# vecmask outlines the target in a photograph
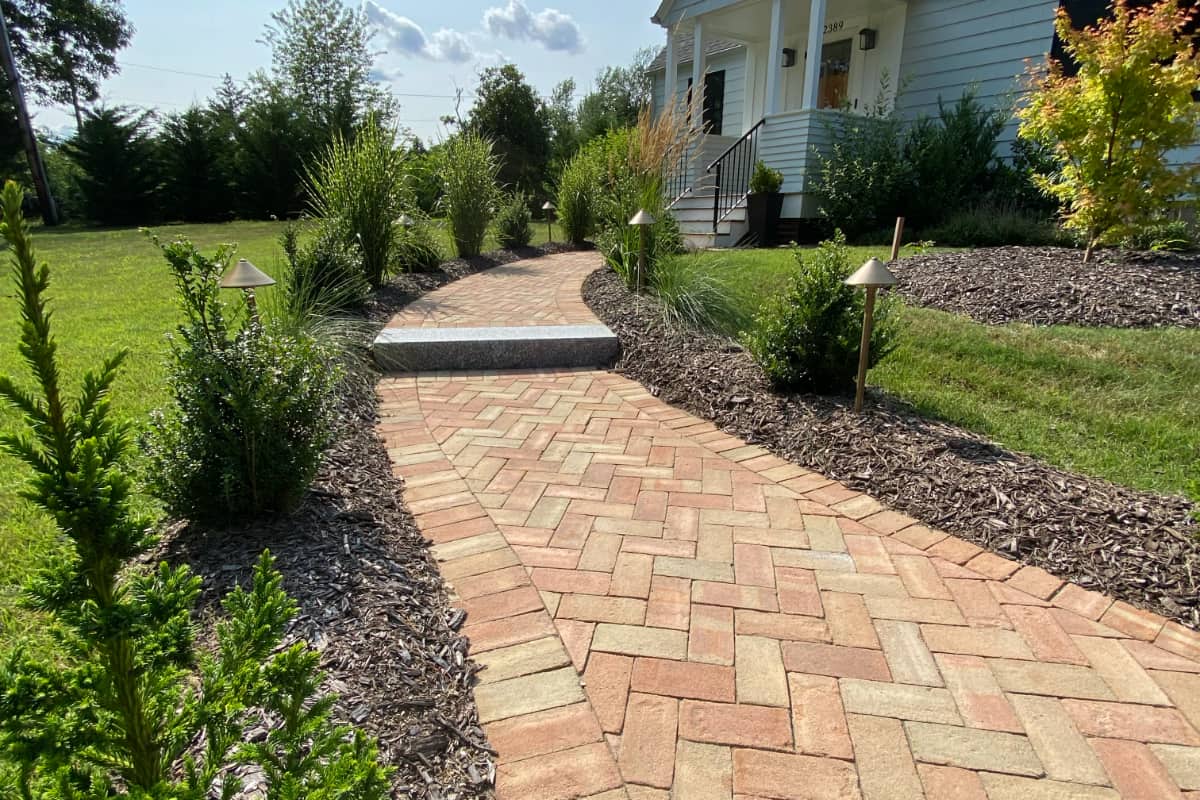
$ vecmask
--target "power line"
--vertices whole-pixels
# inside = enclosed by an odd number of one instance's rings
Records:
[[[225,76],[150,65],[133,62],[123,61],[121,65],[142,69],[179,75],[217,80],[223,80]],[[392,96],[433,99],[446,99],[451,100],[456,99],[456,95],[449,95],[399,92],[391,91]],[[247,79],[233,79],[239,83],[246,83]],[[473,97],[473,94],[464,93],[464,97]]]

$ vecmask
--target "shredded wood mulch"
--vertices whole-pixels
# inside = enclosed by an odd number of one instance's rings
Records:
[[[223,529],[180,523],[165,533],[158,557],[187,562],[204,581],[200,613],[211,618],[224,594],[236,584],[247,585],[254,562],[263,548],[272,551],[288,592],[301,608],[288,638],[302,638],[321,651],[328,689],[339,694],[338,715],[379,739],[383,760],[396,768],[394,797],[464,800],[492,797],[495,774],[494,754],[478,721],[472,689],[476,667],[468,657],[468,641],[458,633],[465,614],[451,607],[438,568],[401,497],[401,480],[393,477],[388,455],[375,430],[377,419],[373,380],[349,387],[342,400],[337,431],[315,481],[300,507],[289,516]],[[367,301],[366,316],[380,326],[402,306],[434,288],[483,269],[561,249],[554,246],[495,252],[468,261],[456,259],[433,271],[398,277]]]
[[[1064,248],[1002,247],[908,257],[896,264],[900,293],[913,304],[961,314],[986,324],[1021,322],[1036,325],[1066,325],[1127,328],[1177,327],[1200,328],[1200,255],[1099,250],[1088,264],[1082,263],[1082,251]]]
[[[585,302],[619,338],[623,352],[615,370],[641,383],[666,402],[713,421],[724,430],[872,496],[921,521],[1023,563],[1043,567],[1054,574],[1195,627],[1200,627],[1200,530],[1189,514],[1192,505],[1182,498],[1143,493],[1058,469],[1026,455],[1011,452],[960,428],[927,419],[884,397],[871,395],[865,414],[856,415],[850,399],[775,392],[749,354],[734,342],[715,335],[665,326],[653,305],[632,295],[614,272],[605,268],[590,275],[583,287]]]

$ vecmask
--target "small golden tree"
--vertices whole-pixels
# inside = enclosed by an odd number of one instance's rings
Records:
[[[1030,70],[1028,102],[1018,112],[1020,136],[1049,146],[1060,169],[1054,174],[1034,177],[1042,190],[1064,203],[1064,225],[1086,238],[1085,263],[1097,244],[1167,212],[1171,202],[1195,188],[1200,169],[1194,165],[1169,165],[1168,152],[1196,143],[1200,108],[1191,95],[1200,85],[1200,57],[1185,30],[1193,12],[1181,9],[1177,0],[1163,0],[1147,8],[1131,8],[1127,0],[1113,0],[1110,17],[1082,30],[1074,29],[1065,10],[1059,9],[1055,27],[1067,53],[1079,68],[1076,75],[1067,75],[1062,64],[1051,58],[1047,68]]]

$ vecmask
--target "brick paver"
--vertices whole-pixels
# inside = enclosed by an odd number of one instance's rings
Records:
[[[496,789],[501,800],[604,798],[987,798],[1198,797],[1200,777],[1200,635],[1176,624],[986,552],[889,510],[870,498],[768,454],[655,399],[643,386],[602,370],[400,376],[382,381],[380,430],[418,521],[468,617],[464,630],[483,670],[476,690],[481,716],[500,757]],[[597,263],[592,255],[542,258],[538,269],[558,268],[572,279],[524,283],[551,307]],[[505,291],[495,270],[447,286],[462,309],[488,306],[476,293]],[[521,315],[515,289],[503,314]],[[522,281],[533,273],[515,264],[511,280]],[[437,292],[421,315],[437,318]]]
[[[424,327],[431,328],[587,324],[597,323],[597,319],[580,297],[579,288],[583,279],[598,267],[595,253],[564,253],[549,257],[519,261],[493,268],[452,283],[411,303],[389,321],[388,328]]]

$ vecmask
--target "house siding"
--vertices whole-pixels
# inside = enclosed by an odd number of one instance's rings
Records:
[[[743,130],[743,116],[745,99],[746,71],[746,48],[739,48],[706,58],[706,73],[725,70],[724,114],[722,135],[739,137]],[[687,97],[688,81],[693,76],[691,57],[679,66],[676,77],[675,88],[678,98]],[[653,82],[653,107],[657,111],[665,107],[664,88],[665,70],[655,71]]]
[[[901,89],[896,102],[898,112],[909,118],[937,115],[939,98],[951,104],[973,87],[981,103],[1007,110],[1015,108],[1027,62],[1042,62],[1053,44],[1053,21],[1058,5],[1058,0],[909,0],[899,80]],[[1000,152],[1006,155],[1016,135],[1016,121],[1011,119],[1000,136]]]

